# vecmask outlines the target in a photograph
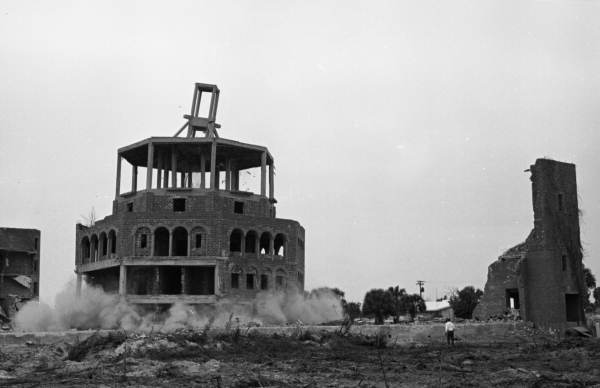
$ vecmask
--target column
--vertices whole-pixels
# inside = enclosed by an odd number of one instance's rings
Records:
[[[138,167],[134,165],[132,165],[132,181],[131,190],[129,190],[133,193],[137,192],[137,181],[138,171]]]
[[[181,267],[181,294],[186,294],[187,289],[186,278],[186,272],[187,272],[185,267]]]
[[[214,190],[216,187],[215,183],[218,181],[218,173],[216,174],[217,178],[215,178],[216,168],[216,140],[213,139],[212,145],[211,148],[211,163],[210,167],[211,175],[211,179],[210,188]]]
[[[269,166],[269,197],[272,201],[274,198],[274,168],[273,161]]]
[[[192,175],[191,166],[190,169],[187,173],[187,186],[188,188],[192,188],[193,187],[192,182]]]
[[[225,186],[227,191],[230,191],[231,189],[231,171],[230,173],[231,165],[231,160],[227,160],[226,163],[226,171]]]
[[[127,269],[125,265],[121,264],[120,267],[119,288],[119,295],[123,297],[126,296],[127,273]]]
[[[168,157],[167,153],[164,153],[163,158],[163,168],[164,166],[163,175],[163,184],[164,188],[168,188],[169,186],[169,174],[168,161]]]
[[[173,234],[171,230],[169,230],[169,247],[168,256],[174,256],[172,255],[173,239]]]
[[[258,259],[260,256],[260,236],[257,232],[255,243],[255,255]]]
[[[201,182],[200,186],[203,190],[204,189],[206,188],[205,181],[206,166],[206,162],[204,154],[202,154],[201,157],[200,161],[201,163]]]
[[[119,197],[120,193],[121,172],[121,161],[122,159],[120,154],[118,154],[117,158],[117,162],[116,181],[116,191],[115,196],[116,198]]]
[[[241,241],[241,245],[240,250],[241,255],[244,255],[245,253],[245,235],[242,235]]]
[[[154,148],[153,143],[150,142],[148,145],[147,171],[146,184],[146,190],[151,190],[152,188],[153,167],[154,155]]]
[[[78,272],[77,274],[76,287],[76,295],[77,297],[81,296],[82,280],[82,274]]]
[[[175,148],[173,145],[171,148],[171,168],[172,182],[172,186],[173,188],[177,188],[177,160],[176,155]]]
[[[269,250],[268,254],[270,255],[274,255],[274,238],[272,235],[271,238],[269,241]]]
[[[157,151],[157,189],[161,189],[163,187],[162,186],[163,163],[162,154]]]
[[[152,289],[152,293],[155,295],[160,293],[160,271],[158,267],[155,267],[154,270],[154,280]]]
[[[266,196],[266,152],[261,153],[261,196]]]

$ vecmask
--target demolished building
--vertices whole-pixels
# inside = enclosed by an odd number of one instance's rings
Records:
[[[561,329],[584,321],[583,299],[586,295],[582,269],[582,250],[580,236],[578,200],[575,165],[547,159],[538,159],[528,170],[531,174],[534,217],[534,228],[524,242],[504,252],[488,269],[488,277],[482,299],[472,315],[477,318],[485,319],[505,315],[508,311],[542,327]]]
[[[275,168],[274,159],[266,147],[220,138],[217,131],[216,114],[220,90],[216,86],[196,83],[194,89],[192,108],[185,124],[173,137],[151,137],[119,149],[117,155],[116,188],[112,214],[88,226],[76,224],[76,269],[79,290],[83,281],[103,288],[105,292],[117,293],[133,304],[160,305],[182,302],[188,304],[210,304],[224,300],[241,302],[253,299],[259,291],[291,288],[304,289],[304,257],[305,239],[303,227],[295,220],[277,218],[274,185]],[[121,182],[122,165],[125,161],[131,165],[131,190],[123,192]],[[146,186],[139,188],[138,175],[142,169]],[[200,117],[201,105],[207,103],[207,117]],[[243,179],[252,180],[247,187],[242,185]],[[187,137],[178,137],[187,128]],[[204,136],[196,137],[197,132],[202,132]],[[257,192],[250,189],[252,182]]]
[[[40,250],[40,231],[35,229],[7,228],[0,228],[0,322],[8,323],[24,303],[30,300],[39,298]]]

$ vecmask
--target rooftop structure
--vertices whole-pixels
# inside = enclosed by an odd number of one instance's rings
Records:
[[[88,283],[102,287],[107,292],[118,293],[134,304],[170,304],[178,301],[193,304],[209,304],[225,298],[234,302],[251,299],[260,291],[293,287],[304,290],[304,229],[297,221],[277,218],[274,185],[275,170],[274,159],[266,147],[220,138],[217,131],[216,114],[220,90],[215,85],[195,84],[191,113],[184,116],[187,121],[174,137],[151,137],[118,149],[115,194],[112,214],[92,225],[76,224],[76,268],[79,286],[84,278]],[[128,190],[123,190],[122,171],[124,162],[131,166],[131,183]],[[202,102],[208,105],[206,117],[200,117]],[[139,181],[140,173],[145,179],[145,186]],[[186,137],[177,137],[187,129]],[[195,137],[200,131],[204,136]]]

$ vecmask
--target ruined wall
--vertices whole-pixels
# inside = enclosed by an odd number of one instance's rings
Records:
[[[534,215],[534,230],[527,243],[526,277],[527,309],[527,319],[545,326],[564,326],[567,321],[575,322],[584,320],[582,298],[585,293],[583,288],[581,244],[579,230],[579,217],[575,165],[539,158],[531,168],[532,191]],[[567,317],[566,294],[577,295],[576,317]]]
[[[40,250],[41,243],[39,230],[33,229],[7,228],[0,228],[0,306],[5,314],[12,317],[20,307],[23,301],[38,298],[39,294]]]
[[[506,290],[518,288],[521,318],[545,327],[563,328],[570,324],[584,321],[582,298],[585,294],[582,272],[582,257],[579,230],[579,211],[578,207],[575,165],[546,159],[539,159],[531,166],[532,196],[534,215],[534,228],[525,242],[506,253],[503,257],[517,257],[514,261],[500,259],[490,266],[483,297],[473,316],[484,319],[506,310]]]

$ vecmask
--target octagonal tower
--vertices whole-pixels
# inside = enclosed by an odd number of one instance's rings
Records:
[[[191,304],[213,303],[221,299],[236,301],[250,300],[260,291],[295,287],[302,291],[304,286],[304,229],[297,221],[276,218],[274,187],[274,159],[266,147],[226,139],[218,137],[216,118],[219,90],[215,85],[195,84],[191,115],[184,115],[187,121],[174,137],[151,137],[119,149],[117,157],[116,188],[112,214],[88,226],[76,224],[76,270],[79,290],[83,280],[110,293],[118,293],[134,304],[170,304],[178,301]],[[130,190],[123,190],[122,173],[125,162],[131,166]],[[200,117],[201,97],[210,95],[206,117]],[[187,137],[179,136],[187,127]],[[195,137],[201,131],[203,136]]]

